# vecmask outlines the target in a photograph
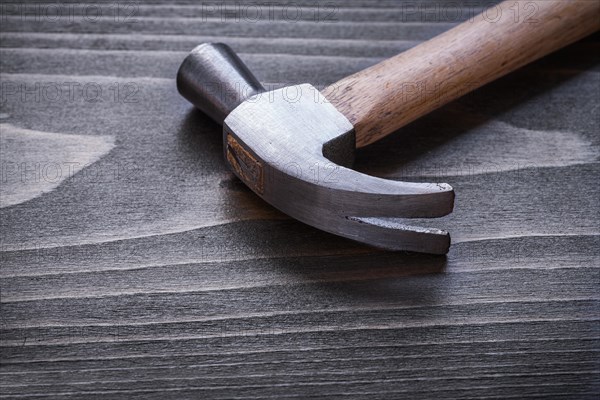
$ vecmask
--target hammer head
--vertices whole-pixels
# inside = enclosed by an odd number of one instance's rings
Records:
[[[227,162],[235,174],[259,196],[283,212],[305,223],[329,232],[375,246],[393,250],[408,250],[445,255],[450,245],[449,233],[439,230],[407,226],[399,218],[444,216],[452,211],[454,195],[452,188],[448,184],[412,183],[377,178],[349,169],[354,160],[355,138],[353,126],[316,88],[308,84],[297,85],[266,92],[230,48],[222,44],[205,44],[195,48],[182,65],[178,74],[178,88],[183,95],[224,126],[224,151]]]

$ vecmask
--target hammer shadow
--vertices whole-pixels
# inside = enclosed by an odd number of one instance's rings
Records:
[[[349,255],[321,258],[318,262],[324,281],[315,283],[316,289],[328,293],[338,298],[346,299],[347,303],[361,306],[370,305],[419,306],[440,304],[444,299],[438,292],[435,282],[439,280],[438,276],[442,275],[446,267],[447,261],[446,256],[439,256],[406,252],[391,252],[373,249],[367,253],[360,255]],[[306,272],[283,265],[287,273],[305,277]]]
[[[422,157],[427,153],[480,126],[541,95],[550,91],[583,73],[592,69],[598,65],[598,58],[595,54],[600,52],[600,34],[595,34],[577,43],[541,59],[454,101],[415,121],[383,139],[364,148],[358,150],[355,169],[365,173],[383,175],[400,170],[406,165]],[[410,177],[406,180],[419,179]],[[566,70],[570,73],[559,73]]]
[[[190,107],[189,111],[186,115],[181,125],[177,136],[178,156],[188,160],[192,163],[200,161],[202,163],[217,167],[219,165],[226,166],[223,160],[222,137],[222,127],[213,121],[205,114],[198,110],[194,107]]]
[[[306,285],[302,292],[302,296],[315,296],[336,299],[336,302],[349,306],[390,305],[410,306],[439,304],[441,300],[435,282],[446,268],[447,258],[443,256],[406,252],[391,252],[375,248],[321,231],[292,219],[277,221],[254,221],[241,224],[234,237],[236,245],[245,249],[247,253],[252,254],[265,260],[271,269],[284,277],[284,281],[293,282],[297,285]],[[278,256],[267,256],[274,253]]]

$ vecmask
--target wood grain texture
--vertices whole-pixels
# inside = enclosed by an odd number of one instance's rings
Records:
[[[595,32],[600,29],[600,3],[588,0],[576,1],[551,0],[533,1],[521,1],[508,0],[489,9],[448,31],[407,51],[341,80],[325,88],[323,93],[355,126],[357,147],[363,147],[382,138],[435,109],[529,63]]]
[[[122,23],[109,14],[94,23],[82,17],[86,3],[77,3],[72,16],[53,21],[23,18],[5,9],[0,24],[0,136],[2,176],[0,195],[39,188],[39,196],[0,209],[0,397],[8,399],[253,399],[260,398],[395,399],[470,398],[596,399],[600,390],[600,217],[598,212],[600,45],[597,35],[568,47],[444,107],[357,153],[357,170],[393,179],[446,181],[456,187],[456,211],[446,218],[409,222],[449,229],[454,243],[447,257],[382,252],[312,229],[277,212],[257,198],[228,171],[223,160],[221,129],[177,95],[174,79],[180,61],[198,41],[228,41],[263,81],[276,86],[307,81],[325,86],[412,47],[452,27],[489,5],[459,4],[443,14],[439,4],[359,0],[326,2],[335,6],[335,21],[314,21],[314,0],[297,0],[304,13],[298,21],[285,20],[282,4],[258,21],[222,19],[218,13],[203,18],[201,5],[191,2],[139,4],[135,23]],[[94,158],[79,157],[93,143],[110,143],[94,149]],[[62,86],[63,100],[52,98],[51,86]],[[32,151],[39,137],[48,152]],[[223,2],[235,11],[235,0]],[[69,86],[80,89],[67,96]]]

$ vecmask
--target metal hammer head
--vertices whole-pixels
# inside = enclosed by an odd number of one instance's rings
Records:
[[[206,43],[196,47],[181,65],[177,78],[177,88],[182,95],[217,122],[224,125],[224,147],[225,159],[235,174],[258,195],[283,212],[305,223],[326,231],[378,247],[394,250],[407,250],[445,255],[450,245],[449,233],[441,230],[408,226],[397,218],[438,217],[451,213],[453,206],[454,192],[448,184],[410,183],[383,179],[363,174],[348,168],[354,161],[355,143],[353,125],[310,84],[290,86],[267,92],[232,50],[227,45]]]

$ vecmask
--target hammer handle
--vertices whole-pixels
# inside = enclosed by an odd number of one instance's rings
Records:
[[[343,79],[323,90],[325,97],[352,122],[355,128],[357,147],[362,147],[382,138],[416,119],[473,90],[548,54],[591,34],[600,29],[600,0],[521,1],[508,0],[432,39],[378,64]]]

